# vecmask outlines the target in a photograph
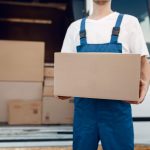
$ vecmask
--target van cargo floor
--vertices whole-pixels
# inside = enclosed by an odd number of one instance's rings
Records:
[[[71,146],[72,144],[72,126],[61,125],[51,126],[53,125],[45,126],[8,126],[4,125],[6,126],[0,126],[0,147],[35,147],[63,146]],[[149,145],[150,147],[150,129],[149,131],[150,126],[150,122],[136,122],[134,123],[135,135],[135,143],[138,144],[143,145]]]

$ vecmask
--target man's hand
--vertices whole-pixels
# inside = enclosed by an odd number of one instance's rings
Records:
[[[71,98],[72,97],[62,96],[57,96],[58,99],[62,100],[66,100]]]
[[[133,104],[139,104],[143,102],[145,97],[148,90],[149,84],[145,82],[142,80],[140,80],[140,89],[139,94],[140,92],[140,97],[138,101],[127,101],[128,103]]]
[[[149,83],[146,82],[142,80],[140,82],[140,98],[138,102],[138,103],[142,103],[144,100],[147,93],[149,87]]]
[[[149,87],[150,79],[150,65],[148,59],[144,56],[142,56],[141,59],[141,73],[140,88],[139,95],[140,97],[138,101],[127,101],[128,103],[133,104],[139,104],[143,102]]]

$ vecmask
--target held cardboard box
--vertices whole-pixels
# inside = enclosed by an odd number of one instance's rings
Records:
[[[41,124],[41,107],[42,109],[41,101],[39,100],[29,101],[17,100],[13,100],[11,101],[10,101],[8,105],[9,115],[9,119],[8,123],[11,125],[32,125]]]
[[[0,40],[0,81],[22,81],[20,82],[27,81],[32,81],[30,82],[37,81],[43,81],[44,63],[44,44],[43,42],[39,42],[11,41]]]
[[[27,100],[25,101],[36,100],[36,99],[38,100],[42,99],[42,82],[0,82],[0,122],[8,122],[8,112],[7,105],[10,100],[18,99]]]
[[[49,97],[54,96],[54,87],[52,86],[44,86],[43,92],[43,96],[46,97],[51,96]]]
[[[43,100],[43,106],[42,111],[43,109],[42,116],[42,123],[45,124],[72,124],[73,122],[73,99],[63,101],[58,99],[54,97],[44,97]]]
[[[139,93],[140,73],[140,69],[141,59],[140,55],[136,54],[129,54],[97,53],[55,53],[55,70],[54,77],[55,75],[54,82],[54,95],[67,96],[85,97],[92,98],[104,99],[127,100],[135,101],[139,99]]]
[[[54,78],[45,78],[44,82],[44,86],[54,86]]]
[[[44,67],[44,76],[47,77],[54,77],[54,68],[52,67]]]

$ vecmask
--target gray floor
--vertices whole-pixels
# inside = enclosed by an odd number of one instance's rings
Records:
[[[25,126],[21,127],[10,127],[2,126],[4,127],[0,127],[0,147],[31,147],[53,146],[70,146],[72,143],[72,126],[45,126],[29,127]],[[138,123],[134,123],[135,135],[135,143],[137,144],[141,144],[150,145],[150,122],[142,122]]]

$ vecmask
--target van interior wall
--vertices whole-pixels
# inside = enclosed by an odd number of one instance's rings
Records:
[[[59,52],[61,49],[64,37],[67,29],[71,22],[82,17],[84,2],[83,0],[28,0],[6,0],[4,1],[0,0],[0,40],[9,40],[32,41],[44,41],[45,43],[45,62],[48,63],[48,62],[53,63],[54,61],[54,52]],[[77,7],[80,6],[79,8]]]

